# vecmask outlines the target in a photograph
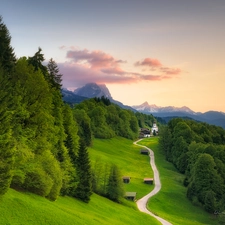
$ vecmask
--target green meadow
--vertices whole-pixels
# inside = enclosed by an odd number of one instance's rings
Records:
[[[29,193],[19,192],[11,189],[9,192],[0,199],[0,210],[1,214],[0,219],[0,224],[9,225],[19,224],[23,225],[30,224],[34,225],[73,224],[89,224],[87,225],[108,224],[141,224],[145,225],[150,224],[155,225],[160,224],[157,220],[146,214],[139,212],[135,202],[129,201],[124,199],[122,204],[115,203],[103,197],[93,194],[89,203],[84,203],[76,199],[68,197],[59,197],[54,203],[42,197]],[[93,145],[89,150],[91,160],[93,164],[97,159],[108,164],[115,163],[120,169],[122,174],[131,177],[131,182],[128,184],[124,184],[125,191],[133,191],[137,192],[137,197],[140,198],[152,190],[153,186],[144,184],[142,178],[152,176],[152,171],[149,165],[149,157],[140,154],[140,148],[134,145],[132,141],[122,138],[115,138],[110,140],[105,140],[95,139]]]
[[[88,204],[73,198],[67,197],[59,197],[54,203],[42,197],[29,193],[20,192],[10,189],[8,193],[0,198],[0,224],[9,225],[25,225],[29,224],[36,225],[45,225],[86,224],[90,225],[105,224],[114,224],[155,225],[160,224],[157,220],[146,214],[139,212],[135,202],[129,201],[124,199],[121,204],[115,203],[105,198],[95,194],[91,195],[91,200]],[[159,171],[162,184],[162,188],[160,192],[150,200],[148,206],[151,211],[175,225],[198,225],[217,224],[215,218],[206,213],[201,209],[191,204],[187,199],[185,195],[186,190],[182,184],[183,176],[176,171],[172,164],[167,162],[162,154],[158,149],[158,138],[147,138],[138,143],[151,148],[155,153],[156,164]],[[132,141],[119,137],[108,140],[95,139],[92,147],[89,148],[90,158],[93,165],[97,161],[109,164],[115,164],[119,167],[122,176],[131,176],[130,184],[124,184],[124,191],[137,192],[137,198],[140,198],[148,193],[153,189],[153,185],[148,185],[143,183],[143,178],[154,176],[149,164],[149,157],[145,155],[140,154],[140,147],[134,145]]]
[[[0,210],[1,214],[0,219],[0,224],[9,225],[91,225],[103,224],[107,225],[118,224],[120,225],[125,224],[155,224],[153,225],[160,224],[146,214],[142,214],[132,207],[127,206],[115,203],[107,199],[94,194],[88,204],[73,198],[65,197],[59,197],[55,203],[36,195],[28,193],[21,193],[11,189],[0,201]]]
[[[148,155],[144,155],[140,154],[140,147],[134,145],[132,141],[121,137],[110,139],[95,139],[93,147],[89,149],[90,157],[93,164],[97,161],[104,163],[117,165],[119,167],[122,176],[127,176],[131,177],[129,184],[124,184],[125,191],[130,192],[137,192],[137,198],[140,198],[149,193],[155,186],[144,184],[143,179],[146,177],[153,177],[153,172],[150,166],[149,161],[150,161]]]
[[[211,215],[207,213],[197,206],[194,206],[186,197],[186,189],[182,183],[185,175],[180,174],[173,165],[165,160],[163,153],[159,151],[158,144],[158,138],[153,138],[144,139],[138,143],[144,145],[150,148],[154,151],[156,165],[159,171],[162,187],[159,193],[151,198],[148,203],[148,207],[152,212],[161,217],[169,221],[174,225],[214,225],[218,224],[217,219],[215,215]]]

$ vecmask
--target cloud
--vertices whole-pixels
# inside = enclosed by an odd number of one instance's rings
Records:
[[[168,74],[169,75],[178,75],[182,72],[181,69],[177,68],[173,68],[167,67],[163,65],[162,64],[159,60],[150,58],[146,58],[142,61],[137,61],[134,65],[138,67],[138,66],[145,67],[149,67],[147,68],[151,71],[156,71],[161,73],[162,74],[162,78],[169,78]],[[168,76],[165,76],[166,75]]]
[[[128,61],[120,59],[116,59],[111,55],[99,50],[91,51],[86,49],[82,50],[77,49],[74,47],[70,47],[62,46],[61,49],[65,51],[67,50],[66,56],[68,60],[67,62],[58,64],[60,71],[63,75],[63,86],[67,88],[76,88],[91,82],[99,83],[103,83],[107,84],[112,83],[124,84],[150,81],[159,81],[164,79],[168,79],[175,75],[179,74],[181,70],[177,68],[170,68],[162,65],[160,61],[156,59],[147,58],[141,61],[135,63],[136,66],[148,67],[151,73],[153,72],[154,74],[145,74],[136,72],[126,71],[120,66]]]
[[[82,50],[67,51],[67,58],[71,59],[75,62],[80,63],[85,63],[89,65],[93,69],[105,68],[109,68],[118,67],[118,64],[124,62],[123,60],[115,60],[112,56],[101,51],[96,50],[91,52],[86,49]]]
[[[160,61],[156,59],[149,58],[145,58],[143,61],[139,61],[135,63],[135,66],[146,66],[154,68],[155,67],[161,67],[162,65]]]
[[[171,68],[165,67],[161,67],[160,69],[164,74],[171,75],[179,75],[181,73],[181,69],[177,68]]]

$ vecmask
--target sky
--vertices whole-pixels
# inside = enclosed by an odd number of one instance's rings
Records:
[[[211,110],[225,112],[225,0],[219,0],[95,0],[47,0],[32,1],[24,0],[0,0],[0,14],[9,31],[12,38],[11,43],[17,57],[32,56],[41,48],[47,62],[53,57],[63,75],[63,87],[72,90],[91,82],[99,84],[106,84],[113,98],[127,105],[139,105],[146,101],[150,104],[154,104],[158,106],[174,106],[179,107],[186,106],[197,112],[205,112]]]

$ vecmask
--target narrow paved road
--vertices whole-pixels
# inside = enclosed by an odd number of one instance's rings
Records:
[[[145,146],[137,144],[137,142],[141,141],[142,139],[139,140],[133,143],[148,150],[149,151],[150,163],[151,166],[154,174],[154,180],[155,186],[153,190],[148,194],[137,201],[137,205],[139,210],[142,212],[146,213],[154,217],[164,225],[172,225],[172,224],[165,220],[157,216],[151,212],[147,209],[147,203],[149,199],[150,198],[157,193],[158,193],[161,188],[161,183],[159,177],[159,173],[155,164],[154,156],[154,152],[150,149]]]

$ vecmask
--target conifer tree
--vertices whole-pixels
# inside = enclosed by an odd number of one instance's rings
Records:
[[[76,166],[77,165],[78,184],[76,190],[73,196],[85,202],[89,202],[90,201],[90,197],[92,193],[92,189],[91,185],[92,181],[91,168],[88,151],[83,140],[81,138],[78,154]]]
[[[12,170],[14,159],[14,149],[12,135],[12,131],[11,122],[13,113],[9,106],[11,101],[9,86],[8,77],[4,75],[4,71],[0,67],[0,83],[2,88],[0,88],[0,101],[1,105],[0,110],[0,195],[2,195],[6,193],[10,185],[12,177]]]
[[[51,58],[47,66],[47,67],[49,74],[49,81],[52,86],[53,87],[54,87],[58,90],[60,90],[62,85],[61,83],[62,81],[62,74],[59,73],[59,69],[55,61]]]
[[[90,146],[92,142],[92,137],[91,124],[91,120],[87,113],[84,109],[74,109],[73,112],[74,117],[78,125],[78,134],[81,139],[83,139],[86,145],[86,146]]]
[[[123,195],[122,179],[120,175],[120,173],[118,167],[116,165],[112,165],[110,172],[107,186],[106,195],[108,198],[116,202],[119,202],[119,200]]]
[[[11,37],[8,30],[6,26],[3,22],[1,15],[0,17],[0,63],[7,74],[10,74],[12,71],[15,65],[16,59],[13,48],[12,48],[10,44],[11,40]]]
[[[37,52],[34,55],[34,56],[28,58],[28,63],[32,65],[33,65],[35,71],[39,71],[37,70],[40,69],[42,73],[45,77],[46,79],[47,73],[47,67],[42,64],[44,61],[45,60],[44,55],[45,54],[41,53],[42,49],[39,47]]]

